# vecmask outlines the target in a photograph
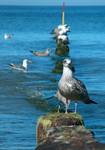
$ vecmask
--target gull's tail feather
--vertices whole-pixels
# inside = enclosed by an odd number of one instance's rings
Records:
[[[94,101],[89,99],[86,103],[87,104],[91,104],[91,103],[95,104],[99,104],[98,103]]]
[[[8,65],[11,67],[16,67],[15,64],[11,63]]]

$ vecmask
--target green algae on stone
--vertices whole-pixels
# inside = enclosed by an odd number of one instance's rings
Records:
[[[40,118],[38,122],[44,126],[42,127],[49,128],[47,127],[51,126],[51,120],[45,117],[41,117],[43,118]]]
[[[77,113],[66,113],[68,114],[62,113],[49,113],[49,114],[45,116],[40,118],[38,122],[39,123],[44,124],[42,125],[46,128],[51,126],[54,125],[55,122],[57,126],[57,121],[59,125],[59,122],[62,123],[61,126],[62,124],[66,125],[65,122],[62,122],[67,120],[70,124],[70,125],[84,125],[83,120],[83,118],[81,117],[82,116]],[[69,122],[72,121],[71,123]],[[75,124],[74,123],[75,121]]]
[[[47,132],[50,128],[54,127],[67,126],[73,126],[80,125],[84,125],[84,123],[82,118],[79,114],[71,113],[66,114],[64,113],[50,113],[47,115],[42,117],[38,120],[37,133],[37,142],[38,144],[45,141],[47,137]]]

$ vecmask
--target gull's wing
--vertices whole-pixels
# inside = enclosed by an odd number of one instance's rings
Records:
[[[73,90],[80,95],[83,95],[83,97],[87,96],[85,97],[89,98],[88,93],[86,87],[83,82],[77,79],[78,78],[73,78],[72,85]]]
[[[16,68],[16,65],[12,63],[10,63],[9,66],[13,68]]]

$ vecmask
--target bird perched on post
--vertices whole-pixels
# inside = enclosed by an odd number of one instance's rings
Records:
[[[64,59],[63,64],[63,73],[61,78],[58,84],[58,89],[57,93],[59,94],[60,92],[60,96],[61,96],[66,99],[66,112],[67,114],[67,110],[69,106],[70,100],[74,100],[75,102],[75,114],[77,111],[77,102],[80,101],[84,102],[86,104],[91,104],[89,103],[97,104],[97,103],[91,100],[89,96],[86,88],[83,82],[74,77],[72,71],[69,67],[71,63],[71,60],[69,59]]]

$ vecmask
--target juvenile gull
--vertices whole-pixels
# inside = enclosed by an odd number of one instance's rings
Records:
[[[96,102],[92,101],[89,97],[87,90],[83,82],[74,77],[72,71],[69,67],[71,63],[71,60],[67,59],[64,59],[63,64],[63,73],[61,78],[58,84],[58,91],[60,94],[62,96],[66,98],[66,114],[67,112],[67,111],[69,103],[70,100],[74,100],[75,102],[75,114],[77,111],[77,102],[80,101],[81,101],[87,104],[94,103],[92,104],[97,104]]]
[[[29,51],[34,55],[37,56],[41,56],[39,57],[44,56],[49,56],[51,49],[49,48],[44,51],[31,51],[33,50]]]
[[[31,63],[31,61],[27,59],[24,59],[21,65],[17,65],[13,63],[10,63],[9,66],[13,69],[14,69],[25,72],[27,71],[28,63]]]
[[[54,96],[65,105],[66,110],[70,109],[69,108],[70,102],[70,100],[66,100],[66,98],[62,95],[61,94],[59,90],[57,90],[56,94]],[[72,60],[70,60],[71,62],[69,67],[70,67],[73,73],[75,72],[75,70],[74,66],[72,62]],[[59,112],[60,106],[59,104],[58,110]]]

